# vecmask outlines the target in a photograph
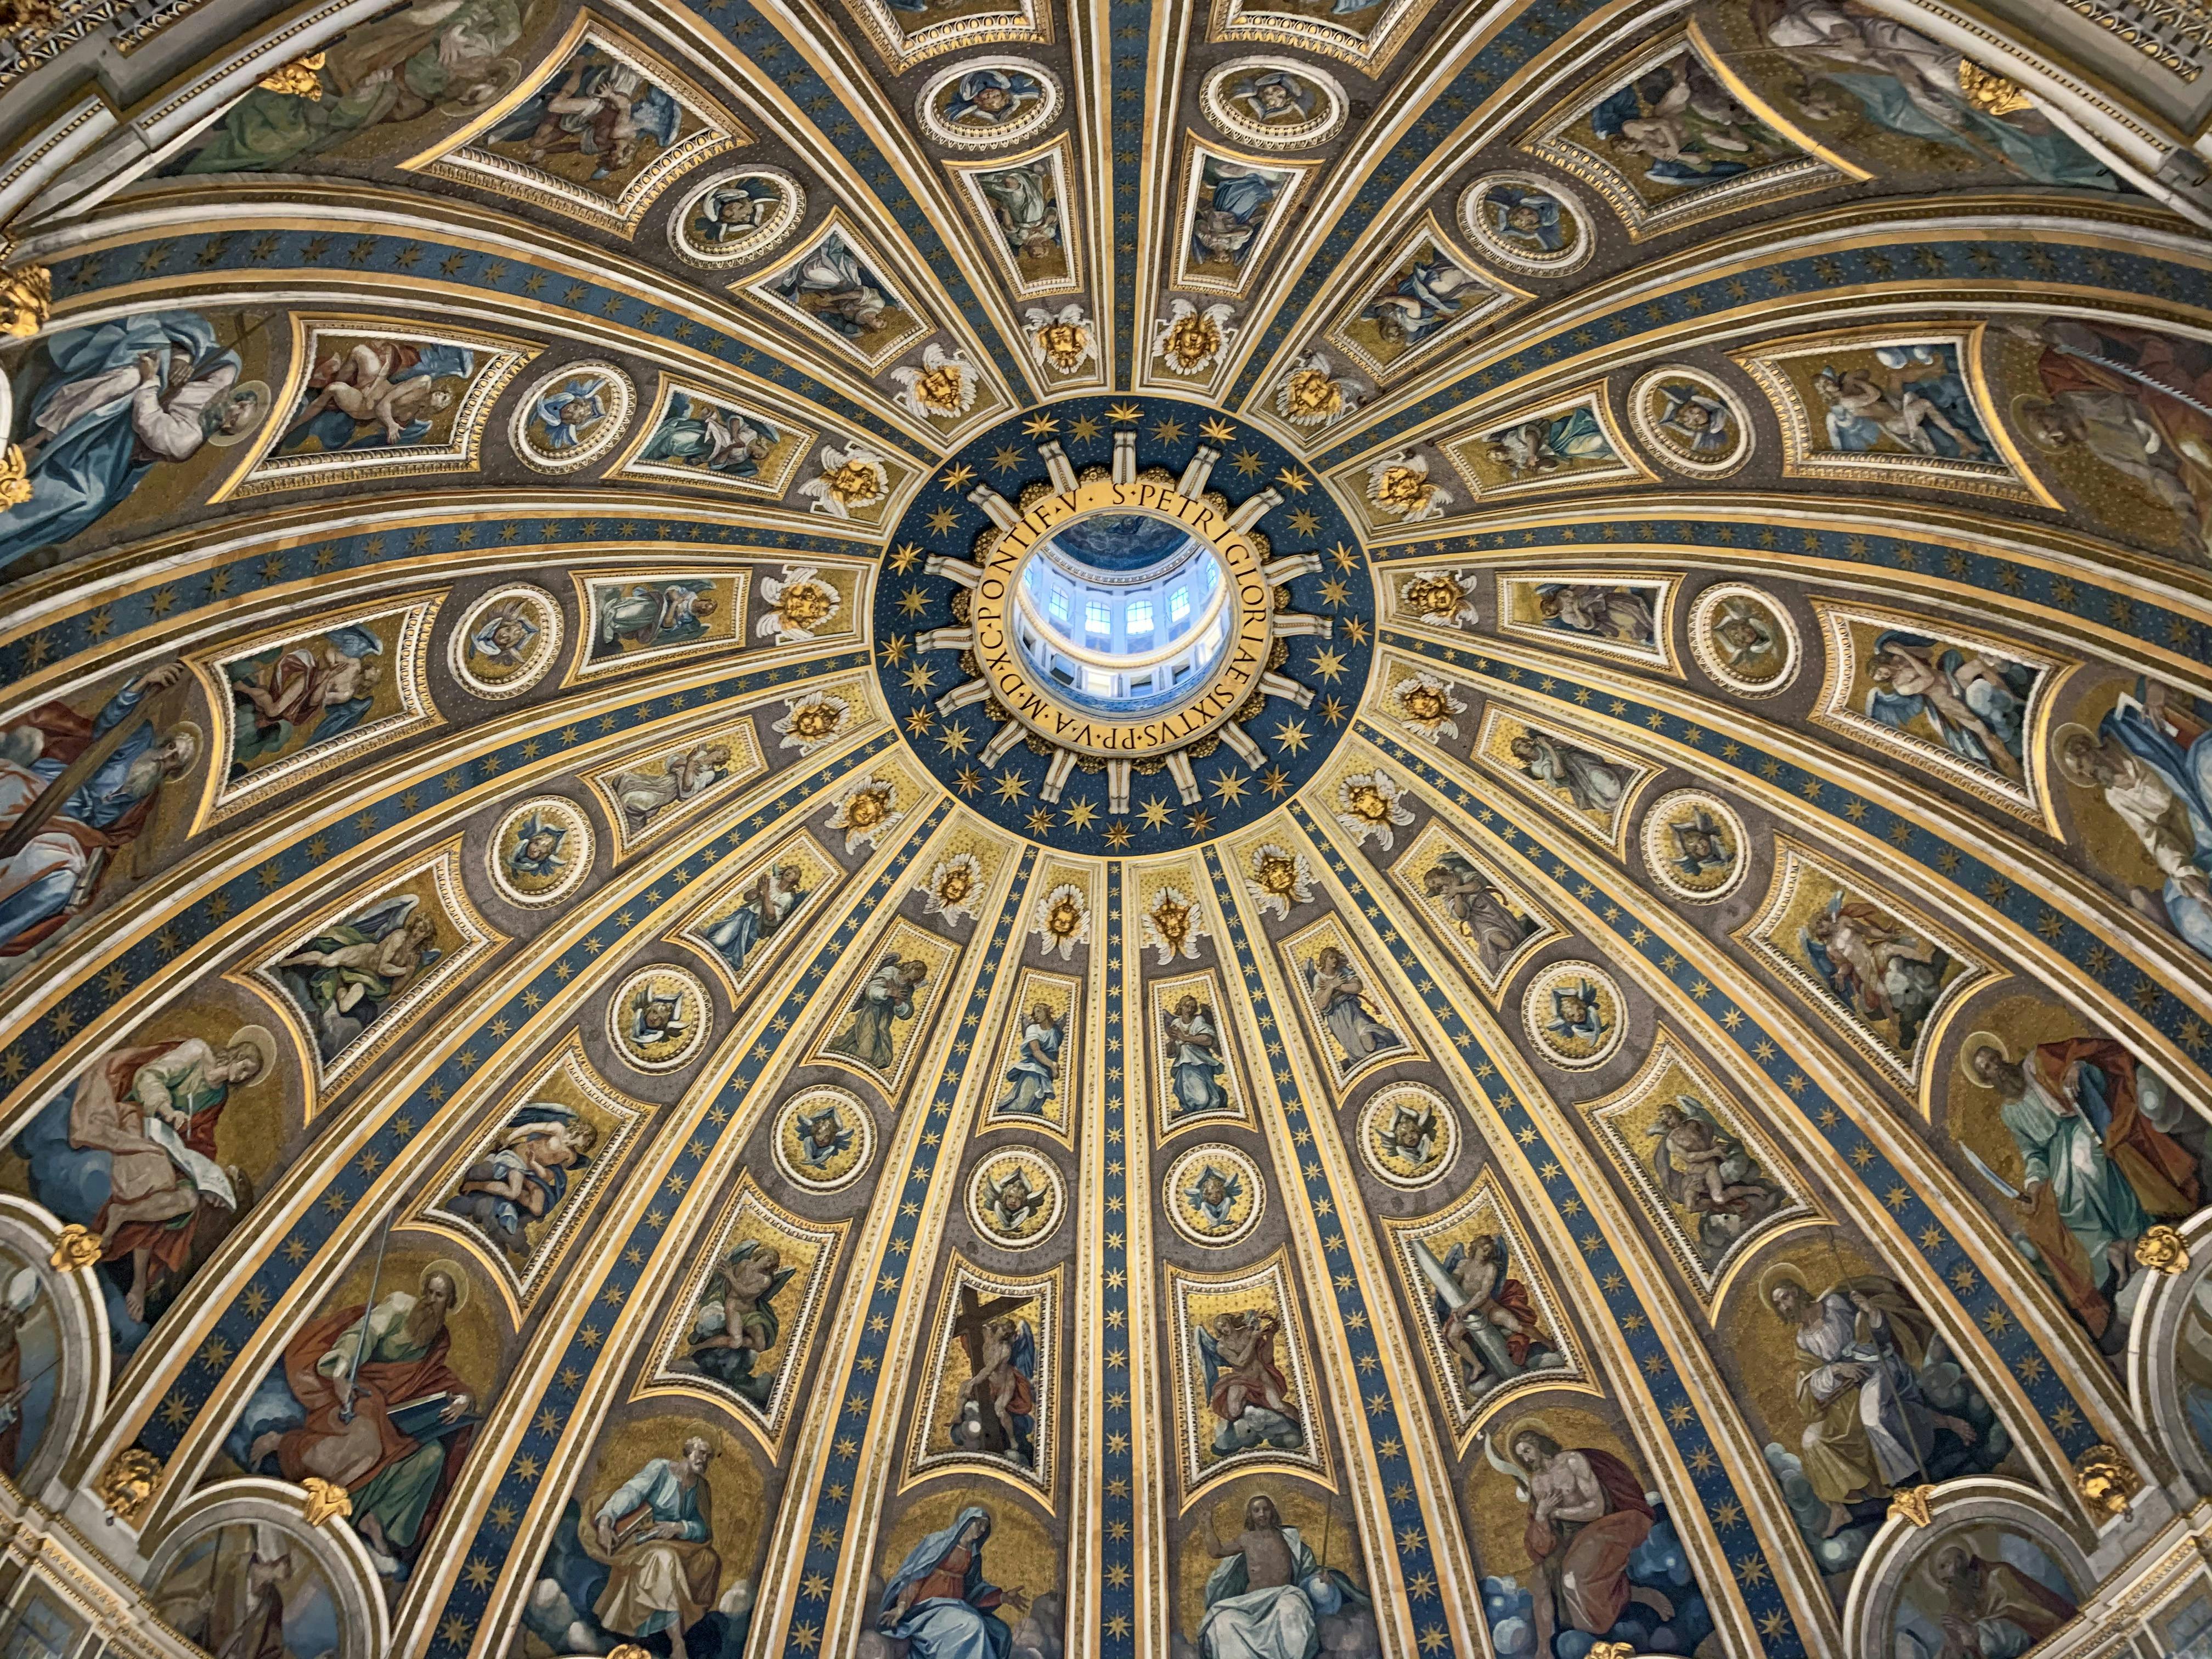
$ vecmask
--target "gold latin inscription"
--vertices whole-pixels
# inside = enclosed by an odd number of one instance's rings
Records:
[[[971,614],[977,661],[995,699],[1017,720],[1060,747],[1109,757],[1134,757],[1177,749],[1224,722],[1248,700],[1267,662],[1270,592],[1256,545],[1212,506],[1158,483],[1116,483],[1102,478],[1038,500],[996,542],[974,590]],[[1033,547],[1075,519],[1101,511],[1146,512],[1174,519],[1213,548],[1224,567],[1233,601],[1232,628],[1212,679],[1193,699],[1164,715],[1115,722],[1062,703],[1035,678],[1016,646],[1008,617],[1018,567]]]

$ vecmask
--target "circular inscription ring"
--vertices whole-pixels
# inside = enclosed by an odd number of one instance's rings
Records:
[[[1227,722],[1257,690],[1269,656],[1271,591],[1259,547],[1232,518],[1164,483],[1097,479],[1037,500],[1001,533],[984,559],[970,605],[976,659],[994,699],[1015,719],[1058,747],[1110,759],[1138,758],[1181,748]],[[1231,616],[1227,637],[1207,682],[1180,705],[1164,713],[1119,720],[1063,702],[1024,659],[1011,623],[1021,567],[1033,548],[1079,518],[1108,513],[1144,512],[1174,519],[1212,548],[1223,566]]]

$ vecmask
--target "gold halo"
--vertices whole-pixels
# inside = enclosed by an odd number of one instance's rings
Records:
[[[1813,1293],[1802,1270],[1794,1262],[1785,1258],[1773,1264],[1759,1277],[1759,1288],[1760,1300],[1771,1311],[1772,1308],[1771,1291],[1780,1283],[1793,1283],[1809,1297]]]
[[[1959,1048],[1954,1064],[1961,1077],[1972,1086],[1985,1089],[1991,1086],[1975,1075],[1969,1067],[1968,1062],[1973,1054],[1984,1048],[1995,1047],[2002,1060],[2010,1064],[2014,1058],[2002,1038],[1986,1029],[1970,1032]]]
[[[1510,1461],[1513,1444],[1523,1432],[1533,1431],[1564,1448],[1565,1443],[1561,1440],[1559,1434],[1541,1413],[1534,1412],[1513,1420],[1503,1431],[1499,1443]]]
[[[224,1046],[228,1048],[246,1045],[255,1049],[259,1060],[259,1067],[254,1078],[240,1087],[251,1087],[270,1076],[275,1066],[277,1052],[276,1037],[264,1025],[249,1023],[236,1029]]]
[[[2063,778],[2077,787],[2096,787],[2094,782],[2080,782],[2069,773],[2063,758],[2068,743],[2073,734],[2078,733],[2087,739],[2093,746],[2101,746],[2101,740],[2092,728],[2081,721],[2069,721],[2057,727],[2051,735],[2049,744],[2053,763]]]
[[[265,380],[254,379],[234,384],[224,395],[226,403],[234,402],[249,391],[256,394],[256,414],[252,420],[235,432],[212,431],[206,434],[204,441],[211,447],[220,448],[231,447],[253,435],[271,416],[271,390]]]
[[[2050,444],[2033,435],[2033,428],[2024,417],[2024,410],[2032,405],[2056,409],[2055,402],[2047,396],[2023,392],[2014,396],[2007,408],[2010,422],[2015,431],[2029,436],[2029,441],[2045,453],[2057,453],[2071,446],[2068,444]]]
[[[452,1258],[434,1258],[424,1266],[417,1276],[418,1289],[426,1287],[428,1279],[434,1273],[446,1276],[453,1287],[453,1299],[447,1312],[459,1312],[468,1304],[470,1280],[459,1263]]]

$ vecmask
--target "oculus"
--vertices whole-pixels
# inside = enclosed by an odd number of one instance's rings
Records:
[[[1619,986],[1604,970],[1585,961],[1567,960],[1552,963],[1533,978],[1522,997],[1522,1023],[1528,1037],[1545,1058],[1566,1069],[1581,1070],[1600,1066],[1620,1048],[1624,1036],[1624,1008]]]
[[[1737,813],[1719,798],[1704,791],[1687,789],[1671,791],[1654,802],[1642,823],[1641,843],[1647,870],[1662,891],[1693,903],[1712,902],[1726,896],[1737,888],[1749,867],[1744,829]]]
[[[1470,185],[1459,200],[1459,220],[1465,231],[1492,258],[1512,270],[1541,275],[1565,275],[1586,263],[1595,249],[1595,238],[1584,208],[1572,191],[1536,174],[1516,172],[1489,175]]]
[[[1674,364],[1650,372],[1635,381],[1627,398],[1631,424],[1647,451],[1668,467],[1692,477],[1719,477],[1735,471],[1751,457],[1754,442],[1746,409],[1735,392],[1708,375]]]
[[[1066,1209],[1066,1187],[1054,1164],[1037,1152],[1026,1147],[1012,1147],[981,1159],[968,1187],[967,1206],[969,1220],[981,1237],[1004,1249],[1025,1249],[1043,1243],[1055,1230]]]
[[[777,1114],[774,1142],[775,1167],[790,1181],[810,1192],[826,1193],[843,1189],[865,1173],[872,1158],[877,1134],[872,1115],[857,1097],[845,1090],[816,1086],[788,1100]]]
[[[1026,59],[1011,58],[973,60],[943,70],[926,82],[916,102],[916,115],[926,135],[941,144],[961,149],[997,149],[1018,143],[1048,126],[1058,113],[1063,95],[1058,80],[1043,66]]]
[[[1434,1090],[1415,1083],[1385,1087],[1372,1095],[1359,1117],[1359,1150],[1369,1170],[1387,1185],[1409,1190],[1424,1188],[1447,1172],[1457,1152],[1459,1133],[1454,1107]]]
[[[1693,657],[1701,669],[1723,688],[1747,697],[1765,697],[1784,690],[1796,678],[1802,650],[1796,624],[1785,608],[1765,591],[1743,584],[1724,583],[1704,589],[1692,605],[1687,631]]]

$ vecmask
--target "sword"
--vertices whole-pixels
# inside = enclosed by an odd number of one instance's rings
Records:
[[[1959,1144],[1965,1157],[1984,1179],[2006,1198],[2016,1203],[2027,1202],[2024,1195],[2000,1176],[1962,1139]]]
[[[373,1268],[366,1309],[362,1321],[362,1335],[348,1366],[345,1385],[338,1413],[339,1421],[350,1423],[354,1418],[353,1403],[356,1391],[356,1376],[367,1351],[374,1340],[372,1321],[376,1306],[376,1291],[393,1221],[397,1210],[387,1219],[380,1236],[378,1252]]]

